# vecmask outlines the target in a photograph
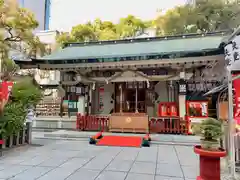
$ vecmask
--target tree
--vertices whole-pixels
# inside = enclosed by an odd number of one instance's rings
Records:
[[[45,46],[40,42],[38,38],[34,36],[33,31],[38,25],[38,23],[35,19],[33,13],[24,8],[20,8],[15,0],[0,0],[0,51],[0,68],[3,73],[1,76],[1,79],[6,80],[10,80],[18,68],[18,66],[10,59],[10,55],[12,51],[17,51],[24,54],[30,58],[34,57],[35,58],[37,54],[41,54],[45,52]],[[5,106],[1,106],[0,117],[0,138],[8,136],[18,132],[23,126],[26,115],[26,111],[29,104],[34,105],[39,101],[42,95],[40,89],[34,85],[33,81],[33,77],[29,77],[31,78],[25,79],[17,80],[13,87],[11,100],[6,104],[6,100],[1,99],[1,103],[0,104],[4,104]]]
[[[218,1],[212,0],[196,0],[196,5],[194,9],[194,13],[196,17],[196,24],[198,28],[199,29],[204,32],[208,31],[212,31],[226,29],[232,28],[236,26],[235,22],[233,25],[234,17],[234,15],[239,12],[240,12],[240,3],[237,7],[237,1],[233,1],[219,0]]]
[[[186,5],[178,6],[174,8],[169,10],[164,14],[157,17],[155,21],[155,24],[158,29],[159,34],[167,35],[171,35],[187,33],[206,32],[216,31],[230,29],[237,27],[239,25],[239,21],[236,20],[240,18],[240,4],[239,0],[232,1],[222,0],[196,0],[195,5]]]
[[[70,33],[64,33],[60,34],[57,38],[57,43],[62,44],[68,42],[83,42],[87,41],[108,40],[113,40],[127,38],[134,37],[143,34],[145,29],[148,27],[152,26],[152,21],[143,21],[140,19],[132,15],[130,15],[124,18],[121,18],[118,24],[115,24],[109,21],[101,21],[100,19],[96,19],[92,22],[88,22],[85,24],[80,24],[76,26],[73,27]]]
[[[192,7],[188,5],[183,5],[185,6],[178,6],[174,8],[167,11],[166,13],[159,16],[157,18],[154,22],[155,26],[157,27],[158,35],[173,35],[186,33],[190,33],[196,31],[196,25],[194,24],[192,16],[188,15],[191,14],[192,14],[193,9]]]
[[[137,36],[143,34],[145,29],[147,28],[147,24],[143,23],[145,22],[138,18],[132,15],[129,15],[125,18],[121,18],[119,23],[117,25],[117,34],[119,34],[120,38],[128,38]]]
[[[116,31],[116,25],[109,21],[101,21],[100,19],[96,19],[92,25],[95,32],[96,36],[98,40],[110,40],[119,39],[119,36]]]
[[[36,57],[36,54],[40,54],[42,55],[45,51],[45,47],[36,36],[33,35],[33,30],[38,27],[38,23],[34,17],[33,13],[24,8],[20,8],[15,0],[0,0],[0,30],[1,28],[0,35],[0,47],[1,51],[0,58],[4,66],[9,64],[9,54],[12,50],[16,50],[20,52],[25,54],[28,58]],[[9,69],[8,67],[3,67],[2,70]],[[6,78],[3,73],[4,78]],[[6,73],[9,74],[9,71]]]
[[[27,108],[28,110],[29,105],[36,105],[42,97],[42,93],[40,89],[36,86],[34,84],[32,81],[32,77],[24,77],[20,79],[14,84],[9,102],[6,105],[4,109],[3,114],[0,118],[0,135],[5,138],[11,135],[18,133],[23,127],[27,113]]]
[[[88,41],[92,41],[97,40],[97,37],[95,32],[91,25],[87,24],[81,24],[79,25],[78,25],[72,28],[71,35],[74,40],[80,42]]]

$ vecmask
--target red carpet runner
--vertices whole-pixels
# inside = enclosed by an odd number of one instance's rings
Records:
[[[97,144],[97,145],[108,146],[112,146],[129,147],[141,147],[142,141],[142,137],[138,137],[122,136],[103,136],[103,138],[101,138]]]

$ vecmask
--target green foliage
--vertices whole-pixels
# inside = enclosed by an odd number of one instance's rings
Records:
[[[80,24],[76,26],[73,27],[71,32],[69,33],[63,33],[61,34],[56,38],[58,43],[61,44],[68,42],[83,42],[87,41],[108,40],[113,40],[134,37],[142,34],[146,28],[151,26],[153,21],[149,21],[145,22],[140,19],[139,19],[134,16],[130,15],[124,18],[121,18],[118,24],[115,24],[109,21],[101,21],[100,19],[96,19],[96,20],[92,22],[88,22],[85,24]]]
[[[34,85],[31,77],[27,77],[20,80],[13,86],[12,93],[11,101],[23,104],[26,109],[29,104],[31,105],[35,105],[34,106],[40,101],[42,97],[42,93],[40,89],[36,86]]]
[[[2,80],[10,80],[14,77],[15,73],[19,68],[13,61],[9,59],[10,51],[15,50],[19,51],[26,55],[28,58],[36,57],[37,54],[43,55],[45,52],[45,45],[41,43],[39,39],[33,34],[33,30],[37,28],[38,24],[32,12],[26,9],[19,7],[16,0],[0,0],[0,29],[1,27],[0,36],[0,51],[2,63],[1,76]],[[24,123],[26,115],[26,112],[28,105],[34,105],[41,99],[42,95],[40,89],[34,85],[32,79],[29,77],[19,80],[13,87],[12,92],[12,96],[9,101],[6,105],[0,117],[0,134],[5,137],[18,132],[22,127]]]
[[[186,33],[207,32],[223,30],[235,28],[239,25],[240,11],[240,0],[234,0],[230,1],[226,0],[196,0],[196,4],[192,5],[186,5],[178,6],[174,8],[169,10],[164,14],[159,15],[154,22],[155,26],[157,27],[159,35],[173,35]]]
[[[4,110],[2,117],[1,115],[0,126],[0,134],[4,137],[17,133],[21,130],[24,124],[27,113],[27,109],[29,105],[36,105],[42,97],[42,94],[40,89],[34,85],[32,79],[29,77],[20,80],[14,84],[12,91],[12,94],[9,101],[5,107]]]
[[[115,24],[109,21],[101,21],[100,19],[96,19],[95,21],[84,24],[80,24],[72,28],[72,31],[69,33],[63,33],[57,37],[57,43],[62,44],[68,42],[82,42],[86,41],[109,40],[121,39],[135,37],[143,34],[147,27],[155,27],[158,35],[173,35],[191,33],[197,33],[215,31],[230,29],[235,28],[239,25],[240,11],[240,0],[196,0],[196,4],[194,5],[185,4],[180,6],[177,6],[169,10],[165,13],[161,13],[156,19],[148,21],[144,21],[132,15],[128,15],[126,18],[121,18],[117,24]]]
[[[204,120],[197,129],[195,129],[196,134],[197,134],[201,135],[204,139],[202,140],[211,141],[218,141],[221,137],[223,133],[222,126],[222,125],[221,121],[219,121],[213,118],[209,118],[205,120]]]
[[[0,16],[1,14],[0,23],[0,47],[1,59],[4,61],[2,70],[4,79],[9,79],[13,75],[12,70],[15,72],[17,67],[13,62],[11,63],[9,59],[9,52],[13,50],[20,51],[28,57],[36,57],[36,54],[44,55],[45,51],[45,45],[41,43],[38,37],[34,36],[33,30],[38,27],[38,23],[35,18],[33,13],[26,9],[20,8],[15,0],[0,0]]]
[[[0,125],[0,133],[2,136],[3,137],[7,137],[13,134],[15,134],[19,132],[23,127],[26,115],[27,115],[26,109],[23,104],[16,102],[11,102],[6,105],[4,110],[4,114],[1,118]]]
[[[0,46],[6,58],[8,57],[8,53],[10,49],[21,49],[31,56],[34,52],[39,51],[43,51],[44,47],[40,42],[38,38],[34,36],[33,31],[34,29],[38,27],[38,23],[35,18],[33,13],[26,9],[22,8],[19,7],[15,0],[7,0],[9,1],[0,0],[0,12],[1,16],[0,21],[0,26],[1,30],[0,35]],[[24,44],[24,47],[21,46]]]
[[[3,81],[4,80],[8,80],[16,74],[19,69],[19,66],[15,64],[15,62],[10,59],[6,58],[8,59],[3,59],[2,64],[2,72],[4,72],[2,76]]]

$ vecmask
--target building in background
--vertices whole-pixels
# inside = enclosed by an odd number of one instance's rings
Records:
[[[35,15],[35,17],[39,23],[39,27],[36,29],[37,31],[44,30],[49,30],[49,25],[50,7],[50,0],[17,0],[19,4],[21,7],[26,8],[32,11]]]

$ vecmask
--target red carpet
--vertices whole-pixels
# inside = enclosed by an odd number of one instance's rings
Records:
[[[138,137],[122,136],[103,136],[103,138],[101,138],[97,144],[97,145],[108,146],[112,146],[129,147],[141,147],[142,143],[142,137]]]

